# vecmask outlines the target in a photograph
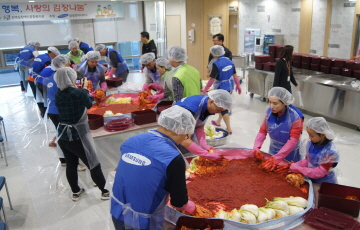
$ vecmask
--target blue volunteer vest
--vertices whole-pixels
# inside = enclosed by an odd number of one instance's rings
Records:
[[[178,150],[174,147],[175,142],[170,142],[151,133],[144,133],[132,137],[126,140],[120,147],[121,154],[121,158],[118,164],[115,178],[113,186],[113,196],[118,200],[124,204],[130,203],[133,210],[140,213],[151,214],[156,210],[166,195],[165,187],[167,179],[166,172],[168,166],[174,158],[180,154]],[[114,218],[126,222],[122,213],[124,207],[111,198],[111,213]],[[149,220],[140,217],[140,229],[149,229]],[[168,137],[160,133],[163,137]]]
[[[51,57],[47,54],[42,54],[40,55],[34,59],[34,63],[32,64],[33,72],[35,75],[39,75],[41,72],[45,67],[45,63],[50,61],[51,63]],[[33,77],[35,77],[34,75],[33,73]]]
[[[203,103],[200,113],[199,119],[202,121],[205,121],[209,114],[206,117],[205,113],[207,110],[207,105],[209,98],[205,95],[196,95],[184,98],[183,98],[175,104],[189,110],[190,111],[192,112],[195,118],[197,117],[195,117],[200,105],[203,98],[206,97],[206,98]]]
[[[116,52],[117,57],[117,61],[118,65],[116,71],[115,70],[115,75],[118,74],[122,73],[128,69],[128,67],[122,56],[121,57],[120,53],[113,49],[110,49],[109,47],[108,51],[107,56],[109,60],[110,60],[110,53],[111,52],[113,51]],[[111,68],[111,61],[110,61],[109,62],[110,66]]]
[[[82,42],[81,42],[79,46],[79,47],[84,53],[85,54],[90,51],[94,51],[94,50],[89,44]]]
[[[319,167],[321,164],[321,160],[328,156],[333,155],[338,159],[339,159],[339,155],[335,146],[332,142],[330,142],[325,145],[318,145],[314,144],[310,141],[309,141],[306,146],[307,150],[308,150],[307,155],[307,157],[309,161],[308,167],[313,168]],[[329,174],[321,178],[315,179],[311,178],[311,180],[315,183],[321,184],[322,182],[326,182],[333,183],[337,184],[337,179],[335,173],[332,171],[330,171]]]
[[[228,91],[230,91],[234,89],[234,79],[231,77],[233,76],[235,67],[233,62],[229,59],[223,56],[221,56],[214,64],[217,66],[219,75],[218,75],[214,84],[214,89],[222,89]]]
[[[46,67],[45,67],[41,72],[37,79],[37,82],[46,86],[49,81],[50,76],[54,74],[56,72],[51,69],[51,65]]]
[[[58,91],[59,90],[56,83],[54,79],[54,76],[56,72],[54,71],[52,75],[50,76],[49,81],[47,85],[47,95],[50,102],[48,105],[48,113],[53,114],[58,114],[58,112],[57,108],[55,104],[55,95]]]
[[[103,76],[104,76],[105,72],[101,64],[97,64],[95,72],[89,72],[88,69],[87,60],[85,60],[85,61],[79,64],[78,67],[78,72],[80,72],[84,74],[84,77],[87,77],[87,80],[89,80],[92,82],[94,90],[96,90],[100,88],[99,85],[100,77]]]
[[[276,116],[272,115],[272,112],[270,107],[266,110],[267,124],[267,130],[271,139],[269,151],[270,154],[276,154],[286,143],[290,138],[290,132],[293,124],[299,117],[303,118],[304,117],[300,110],[295,107],[291,105],[288,105],[285,113],[281,116]],[[299,148],[295,147],[293,151],[289,153],[287,157],[284,158],[287,160],[296,162],[300,160]]]
[[[23,47],[19,54],[20,64],[26,66],[30,67],[31,66],[33,62],[35,57],[33,55],[33,51],[35,51],[36,50],[34,46],[27,46]]]
[[[163,86],[163,80],[161,79],[160,72],[159,74],[157,67],[156,69],[156,65],[153,70],[151,70],[146,67],[145,66],[146,70],[146,73],[147,77],[151,78],[153,82],[154,83],[159,84]]]

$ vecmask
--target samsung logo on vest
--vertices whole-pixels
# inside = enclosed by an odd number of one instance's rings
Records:
[[[151,161],[147,158],[141,155],[134,153],[124,153],[126,154],[122,155],[122,160],[130,164],[141,166],[146,166],[151,164]]]
[[[221,70],[224,72],[228,71],[228,70],[232,69],[232,65],[229,65],[225,67]]]

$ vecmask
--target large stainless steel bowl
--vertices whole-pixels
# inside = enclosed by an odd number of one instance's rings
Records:
[[[219,128],[216,128],[216,131],[221,131],[225,133],[225,136],[221,138],[217,139],[208,139],[206,140],[208,145],[215,147],[219,146],[224,145],[226,144],[226,140],[229,134],[227,130]]]

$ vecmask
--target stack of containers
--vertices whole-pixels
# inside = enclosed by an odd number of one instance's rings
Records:
[[[294,53],[293,58],[292,64],[294,66],[292,67],[301,68],[302,56],[302,55],[298,53]]]
[[[302,58],[301,67],[302,69],[306,69],[310,70],[311,69],[311,65],[310,65],[312,57],[309,55],[303,55]]]
[[[270,62],[275,62],[275,58],[277,58],[277,45],[270,45],[268,46],[269,48]]]
[[[285,47],[281,45],[277,45],[276,48],[276,58],[280,58],[282,52],[284,48]]]
[[[321,58],[319,56],[313,55],[312,57],[311,55],[311,60],[310,69],[314,71],[318,71],[320,70],[320,66]]]
[[[360,62],[355,62],[353,65],[353,77],[358,78],[356,79],[360,80]]]
[[[342,70],[345,66],[346,62],[346,60],[342,59],[334,59],[333,62],[333,66],[331,68],[331,74],[340,75],[341,75],[342,71]]]
[[[332,61],[333,62],[331,58],[323,57],[321,57],[321,62],[320,71],[325,73],[328,74],[329,74],[331,70],[331,66],[333,65]]]
[[[259,55],[255,56],[255,69],[262,70],[264,70],[264,65],[266,64],[270,65],[270,56],[268,55]]]
[[[353,77],[353,72],[355,65],[356,62],[352,60],[346,60],[344,67],[343,69],[342,67],[341,75],[344,76],[349,77]]]

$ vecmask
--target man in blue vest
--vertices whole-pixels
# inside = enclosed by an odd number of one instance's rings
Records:
[[[40,43],[36,41],[29,41],[29,43],[20,51],[19,58],[19,62],[20,66],[19,67],[20,79],[20,83],[22,91],[26,91],[27,90],[28,82],[29,69],[30,69],[33,63],[35,58],[39,55],[37,50],[40,48]]]
[[[145,74],[145,83],[143,86],[142,92],[143,90],[144,92],[147,88],[149,84],[154,83],[158,84],[162,86],[163,86],[163,80],[162,80],[157,68],[156,69],[156,65],[155,61],[156,61],[154,53],[144,53],[140,58],[140,62],[145,68],[144,72]]]
[[[95,51],[99,51],[102,57],[103,56],[107,56],[106,60],[108,65],[108,70],[105,75],[108,76],[112,77],[114,75],[118,78],[122,78],[123,80],[121,81],[126,82],[129,71],[128,67],[125,61],[121,55],[120,53],[113,49],[108,48],[103,44],[99,44],[95,47]]]
[[[185,177],[186,163],[176,146],[189,137],[188,135],[194,132],[195,124],[195,120],[189,111],[179,106],[174,106],[166,110],[162,111],[158,120],[160,127],[156,130],[152,130],[147,133],[136,135],[126,140],[120,147],[121,157],[116,172],[115,180],[113,186],[113,196],[111,200],[111,213],[114,224],[116,230],[131,229],[144,229],[155,230],[164,229],[164,208],[168,201],[169,194],[170,196],[170,203],[179,211],[184,211],[191,214],[195,213],[195,204],[188,199]]]

